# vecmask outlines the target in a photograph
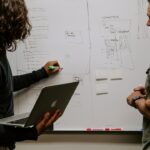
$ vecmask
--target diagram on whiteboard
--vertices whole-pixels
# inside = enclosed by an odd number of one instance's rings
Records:
[[[130,20],[125,20],[121,19],[117,16],[111,16],[107,17],[103,17],[101,21],[100,28],[101,38],[101,42],[102,46],[101,47],[100,52],[102,56],[104,64],[110,68],[118,68],[122,67],[132,69],[133,67],[132,54],[130,48]]]
[[[24,66],[18,63],[17,67],[18,73],[22,73],[31,71],[37,69],[43,65],[49,60],[58,60],[60,64],[63,68],[63,74],[72,75],[84,75],[89,74],[89,66],[90,66],[89,62],[90,56],[89,41],[89,37],[87,19],[88,17],[87,12],[86,5],[85,1],[79,1],[71,2],[72,3],[64,2],[58,2],[63,4],[61,6],[56,12],[56,10],[58,3],[54,1],[46,2],[50,4],[47,7],[46,3],[42,4],[35,1],[31,8],[29,8],[29,16],[31,21],[32,27],[31,36],[26,40],[24,45],[21,45],[20,52],[19,50],[17,60],[19,63],[20,59],[24,62]],[[80,21],[80,24],[75,23]],[[78,8],[78,12],[77,13],[76,8]],[[71,15],[68,15],[68,11]],[[80,15],[81,12],[84,15]]]

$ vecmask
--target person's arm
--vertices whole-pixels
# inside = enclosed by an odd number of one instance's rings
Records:
[[[0,146],[6,146],[11,145],[16,142],[20,141],[29,140],[37,140],[39,135],[43,133],[45,129],[46,129],[50,126],[61,116],[61,112],[58,110],[57,110],[52,114],[48,112],[44,114],[40,121],[32,127],[25,128],[19,127],[10,126],[6,125],[0,125]]]
[[[37,140],[38,136],[38,135],[37,131],[35,127],[29,128],[25,128],[10,126],[4,125],[0,125],[0,145],[5,146],[11,145],[16,142],[18,141],[29,140]]]
[[[22,89],[25,88],[29,87],[30,85],[35,83],[41,80],[42,79],[47,78],[48,76],[48,75],[44,69],[45,68],[42,68],[36,71],[32,71],[34,72],[26,74],[15,76],[13,76],[13,86],[14,92]]]
[[[139,91],[141,94],[146,95],[146,90],[144,86],[139,86],[137,87],[136,87],[132,90],[135,92]]]
[[[127,99],[127,103],[131,106],[136,108],[142,115],[149,119],[150,119],[150,99],[146,99],[146,91],[144,87],[137,87],[135,88],[134,88],[133,92],[129,95]]]
[[[140,100],[139,98],[136,102],[135,100],[135,106],[139,111],[139,112],[147,118],[150,119],[150,99],[146,99],[142,98]]]
[[[42,119],[37,123],[36,128],[38,134],[39,136],[42,132],[43,134],[43,131],[52,125],[62,114],[59,110],[57,110],[54,112],[48,113],[50,112],[45,113]]]
[[[14,91],[17,91],[30,86],[30,85],[35,83],[41,80],[42,79],[47,78],[49,75],[59,72],[59,68],[60,68],[59,63],[56,61],[50,61],[48,62],[40,69],[36,71],[34,71],[31,73],[25,74],[23,75],[13,76],[13,79]],[[48,66],[58,66],[58,68],[55,70],[48,70]]]

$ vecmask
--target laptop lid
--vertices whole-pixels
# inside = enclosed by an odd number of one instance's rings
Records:
[[[76,89],[79,83],[79,81],[75,82],[74,82],[62,84],[52,86],[44,87],[41,92],[30,114],[28,118],[26,124],[25,122],[25,126],[30,126],[35,124],[40,120],[44,113],[50,111],[48,112],[52,113],[56,110],[59,109],[61,112],[62,113],[64,112],[68,104]]]
[[[63,113],[65,110],[69,102],[77,87],[79,83],[79,81],[75,82],[74,82],[62,84],[51,86],[44,87],[41,91],[41,92],[31,112],[29,113],[25,113],[12,116],[6,118],[0,119],[0,124],[5,124],[15,126],[20,126],[25,127],[35,125],[41,118],[44,114],[44,113],[50,111],[48,112],[54,113],[52,112],[58,109]],[[25,118],[26,118],[24,123],[23,123],[19,121],[23,119]]]

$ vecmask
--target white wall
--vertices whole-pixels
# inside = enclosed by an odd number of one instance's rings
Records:
[[[103,134],[97,135],[99,134],[56,134],[52,135],[48,134],[50,135],[43,135],[39,138],[38,142],[25,142],[17,143],[16,146],[16,150],[28,150],[26,149],[35,150],[42,150],[40,149],[47,150],[140,150],[141,148],[141,134],[125,134],[119,135]]]

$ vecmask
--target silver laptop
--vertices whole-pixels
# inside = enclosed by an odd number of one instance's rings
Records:
[[[0,120],[0,124],[4,124],[11,125],[26,127],[28,126],[32,126],[38,122],[46,111],[47,113],[48,111],[53,113],[56,109],[58,109],[63,113],[65,110],[69,102],[77,87],[79,83],[78,81],[76,82],[74,82],[62,84],[51,86],[45,87],[42,89],[40,94],[33,108],[30,113],[27,113],[16,115],[9,117],[1,119]]]

